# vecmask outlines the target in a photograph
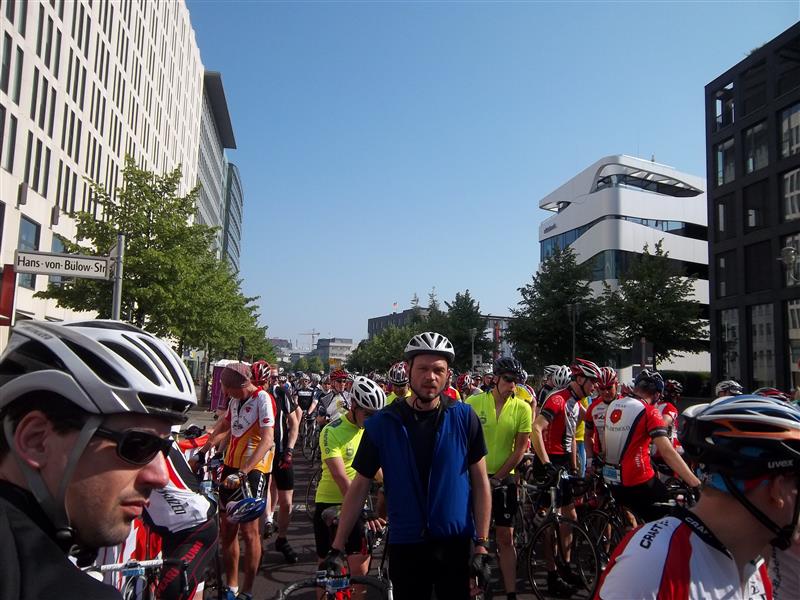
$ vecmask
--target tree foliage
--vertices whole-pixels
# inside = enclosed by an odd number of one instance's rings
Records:
[[[75,214],[77,231],[75,240],[63,239],[66,252],[89,255],[106,255],[121,231],[126,234],[121,316],[156,335],[177,339],[179,349],[209,345],[213,356],[237,356],[242,336],[248,356],[275,357],[266,336],[266,328],[258,325],[257,298],[242,295],[240,284],[226,263],[218,259],[212,250],[216,229],[192,222],[196,209],[198,189],[184,196],[177,194],[182,175],[180,167],[161,175],[138,168],[131,158],[127,156],[123,176],[123,187],[117,190],[115,202],[108,190],[92,182],[92,193],[102,209],[101,220],[86,211]],[[81,311],[97,311],[102,319],[111,316],[112,282],[77,278],[51,287],[36,295],[56,300],[60,306]]]
[[[458,291],[452,303],[444,302],[447,307],[446,320],[446,334],[455,348],[454,369],[459,372],[468,371],[472,365],[472,342],[471,329],[475,330],[474,348],[475,354],[486,358],[490,357],[493,349],[493,342],[486,336],[487,319],[481,316],[479,303],[471,297],[468,289],[462,293]]]
[[[669,359],[680,353],[709,351],[708,332],[706,324],[701,318],[701,303],[692,298],[696,279],[675,268],[668,258],[668,252],[663,250],[663,240],[656,243],[653,253],[646,244],[642,253],[633,260],[629,270],[620,277],[618,289],[613,291],[607,287],[604,296],[613,327],[618,333],[620,342],[628,347],[638,344],[643,336],[654,345],[654,360],[658,363]]]
[[[325,367],[320,357],[315,355],[308,358],[308,365],[307,370],[311,373],[320,373],[324,371]]]
[[[302,356],[294,363],[293,368],[294,371],[298,371],[305,372],[309,370],[309,361],[304,357]]]
[[[572,358],[572,328],[566,304],[580,303],[579,317],[575,327],[577,356],[600,362],[606,361],[613,353],[614,344],[610,338],[606,312],[602,298],[594,298],[588,282],[592,265],[588,263],[578,264],[573,249],[559,249],[541,263],[540,268],[529,283],[518,289],[522,297],[517,307],[511,310],[514,317],[509,327],[509,337],[515,349],[516,356],[529,369],[539,372],[546,364],[568,364]]]

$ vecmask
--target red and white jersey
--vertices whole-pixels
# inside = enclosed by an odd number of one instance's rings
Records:
[[[680,443],[677,434],[677,424],[679,413],[675,405],[668,401],[660,401],[655,406],[664,420],[667,427],[667,435],[673,447],[680,450]],[[655,458],[660,459],[660,454],[654,446],[651,451]],[[668,416],[671,420],[671,424],[668,418]]]
[[[655,476],[650,457],[650,445],[652,437],[667,436],[667,428],[657,409],[639,398],[627,397],[611,401],[606,410],[604,440],[606,465],[603,470],[604,477],[608,483],[626,486],[634,486],[644,483]]]
[[[680,511],[676,515],[648,523],[629,533],[616,548],[601,578],[594,596],[595,600],[645,600],[698,600],[702,599],[737,600],[773,600],[772,587],[764,561],[760,559],[747,565],[741,575],[732,555],[694,514],[688,511]]]
[[[600,398],[596,398],[588,408],[584,418],[587,433],[592,441],[592,448],[595,455],[601,458],[605,457],[605,443],[604,436],[606,415],[609,404]]]
[[[547,455],[561,455],[570,454],[575,440],[575,431],[580,413],[580,406],[577,398],[568,387],[550,393],[545,400],[539,413],[546,418],[549,423],[548,427],[543,433],[543,439]]]
[[[230,424],[230,438],[224,459],[225,465],[238,469],[244,466],[257,448],[261,439],[261,428],[275,427],[275,416],[276,412],[274,398],[260,387],[254,394],[245,400],[231,399],[225,418]],[[270,449],[254,468],[264,473],[271,472],[273,453]]]

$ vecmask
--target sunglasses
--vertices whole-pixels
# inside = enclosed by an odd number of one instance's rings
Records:
[[[505,382],[510,383],[515,383],[517,382],[517,378],[513,376],[505,375],[501,377]]]
[[[166,457],[173,443],[171,438],[166,439],[151,433],[137,430],[115,431],[100,427],[95,432],[96,436],[116,442],[117,454],[123,461],[140,466],[150,463],[160,451]]]

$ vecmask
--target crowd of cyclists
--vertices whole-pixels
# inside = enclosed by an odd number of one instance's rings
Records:
[[[387,373],[288,374],[263,361],[226,364],[220,378],[227,404],[210,432],[180,430],[197,399],[189,372],[167,342],[121,322],[97,320],[66,324],[22,320],[14,329],[0,363],[0,598],[117,598],[125,585],[124,569],[102,572],[100,566],[162,556],[153,597],[172,599],[202,598],[209,572],[216,571],[216,598],[251,600],[266,538],[289,564],[299,559],[291,543],[295,448],[300,440],[313,440],[321,471],[314,496],[313,529],[318,572],[328,578],[369,574],[370,532],[387,535],[388,577],[397,600],[466,600],[502,588],[507,600],[517,598],[520,528],[527,528],[522,499],[532,490],[546,491],[561,519],[589,532],[599,559],[596,578],[586,579],[569,528],[552,532],[566,550],[545,549],[542,597],[779,599],[800,598],[800,408],[789,395],[768,387],[746,394],[736,381],[718,382],[714,401],[680,410],[682,385],[646,368],[624,383],[615,370],[578,357],[572,364],[546,366],[537,387],[516,358],[502,356],[483,372],[453,374],[454,350],[448,338],[431,331],[414,336]],[[621,509],[622,533],[612,544],[609,523],[592,530],[585,515],[587,490],[601,486]]]

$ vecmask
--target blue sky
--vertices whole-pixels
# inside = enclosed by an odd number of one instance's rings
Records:
[[[241,268],[246,293],[261,296],[262,318],[271,335],[309,344],[303,333],[315,328],[325,336],[363,338],[369,318],[407,307],[415,291],[424,301],[434,285],[441,301],[468,287],[485,312],[504,315],[519,299],[517,288],[529,281],[539,261],[537,224],[549,215],[538,208],[538,200],[603,155],[622,153],[649,158],[704,177],[704,85],[800,19],[800,2],[545,3],[541,2],[217,2],[192,0],[188,5],[205,69],[221,71],[238,146],[229,156],[240,168],[246,195]]]

